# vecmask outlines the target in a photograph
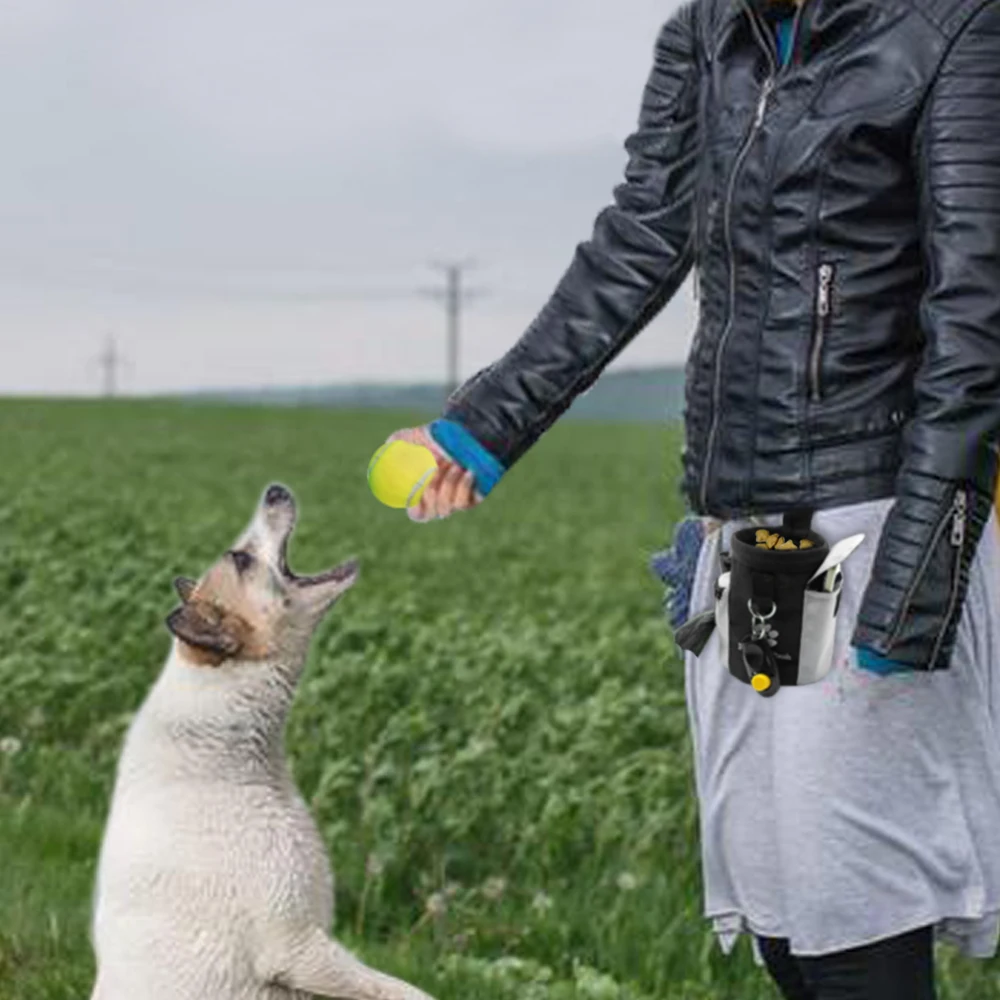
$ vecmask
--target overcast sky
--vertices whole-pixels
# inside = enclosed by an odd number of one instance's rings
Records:
[[[96,356],[112,331],[128,360],[123,387],[137,393],[215,386],[437,379],[443,368],[443,314],[438,303],[411,293],[441,280],[427,265],[431,260],[472,257],[479,263],[468,279],[490,292],[465,313],[462,376],[506,351],[539,309],[621,177],[624,139],[634,126],[658,28],[677,7],[677,0],[369,0],[156,0],[15,0],[0,7],[0,392],[89,393],[100,384]],[[688,286],[616,365],[683,362],[693,330],[694,314]]]

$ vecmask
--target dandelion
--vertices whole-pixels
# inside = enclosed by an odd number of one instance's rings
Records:
[[[552,908],[553,902],[550,896],[543,892],[539,891],[534,896],[531,903],[531,907],[536,913],[543,914]]]
[[[617,886],[620,891],[625,892],[629,892],[636,889],[638,885],[638,881],[635,876],[628,872],[622,872],[617,879]]]
[[[3,756],[12,757],[19,753],[22,749],[23,745],[17,737],[11,736],[7,736],[0,740],[0,752]]]
[[[423,927],[430,921],[443,917],[448,909],[446,893],[442,891],[433,893],[427,898],[423,912],[406,933],[407,938]]]
[[[506,880],[500,877],[492,877],[485,882],[482,889],[482,893],[485,898],[492,901],[497,901],[501,899],[504,894],[507,885]]]
[[[381,876],[384,870],[384,864],[374,853],[367,857],[365,868],[366,874],[369,879],[376,879]]]

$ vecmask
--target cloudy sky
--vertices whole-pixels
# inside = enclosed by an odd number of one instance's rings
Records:
[[[469,281],[489,292],[466,312],[461,373],[466,376],[507,349],[540,308],[621,176],[624,138],[634,126],[658,28],[677,7],[677,0],[405,0],[86,0],[15,0],[0,8],[0,393],[90,393],[100,385],[96,357],[111,332],[127,358],[123,387],[137,393],[215,386],[437,379],[444,365],[442,306],[418,293],[440,281],[429,261],[474,258]],[[617,367],[683,361],[694,325],[690,289],[686,286],[657,322],[631,346]]]

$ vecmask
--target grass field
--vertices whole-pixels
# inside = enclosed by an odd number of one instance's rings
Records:
[[[173,575],[197,575],[234,540],[267,482],[281,480],[295,491],[302,511],[291,551],[292,567],[308,573],[354,553],[362,559],[362,579],[320,631],[290,724],[289,742],[299,783],[327,838],[338,880],[337,934],[375,964],[407,976],[443,1000],[717,1000],[776,1000],[777,991],[754,965],[745,938],[729,959],[720,954],[703,920],[695,803],[681,668],[662,616],[660,588],[645,566],[678,515],[678,432],[645,426],[564,424],[548,434],[478,511],[422,527],[374,502],[363,478],[368,458],[389,431],[421,418],[413,414],[219,408],[155,403],[0,403],[0,1000],[87,1000],[94,971],[87,930],[94,865],[121,737],[167,654]],[[967,961],[939,948],[941,1000],[997,1000],[1000,963]]]

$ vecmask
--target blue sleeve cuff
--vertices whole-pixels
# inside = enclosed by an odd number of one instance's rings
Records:
[[[481,496],[486,497],[497,484],[506,470],[503,464],[483,446],[478,441],[465,427],[455,421],[439,418],[428,426],[432,439],[459,465],[473,473],[476,483],[476,488]]]
[[[913,667],[909,664],[884,658],[864,647],[855,647],[858,666],[867,671],[882,675],[911,671]]]

